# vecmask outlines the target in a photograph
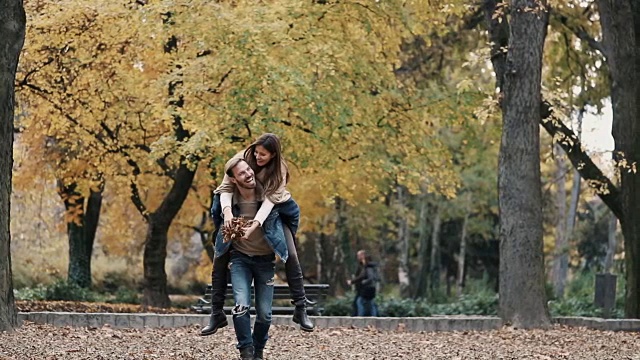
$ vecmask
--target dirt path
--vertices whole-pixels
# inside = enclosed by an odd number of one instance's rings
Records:
[[[379,331],[372,329],[350,329],[346,328],[324,329],[308,334],[287,326],[277,326],[272,329],[271,336],[265,354],[267,359],[273,360],[310,359],[519,359],[640,359],[640,333],[605,332],[576,328],[555,327],[547,331],[524,331],[507,329],[483,332],[415,333]],[[28,323],[13,333],[0,333],[0,360],[49,359],[200,359],[238,359],[234,332],[226,328],[216,335],[205,338],[198,336],[198,327],[170,329],[136,330],[118,330],[106,327],[96,329],[78,328],[56,328],[52,326]]]

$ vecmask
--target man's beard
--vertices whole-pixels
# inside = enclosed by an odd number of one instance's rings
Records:
[[[256,185],[256,184],[254,181],[251,185],[243,182],[237,182],[236,185],[241,188],[249,190],[255,189]]]

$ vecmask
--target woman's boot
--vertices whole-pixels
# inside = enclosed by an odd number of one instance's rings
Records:
[[[227,284],[227,269],[230,258],[229,252],[216,258],[215,257],[212,272],[211,306],[211,314],[209,324],[202,329],[200,335],[203,336],[214,335],[219,329],[228,325],[227,319],[223,309]]]

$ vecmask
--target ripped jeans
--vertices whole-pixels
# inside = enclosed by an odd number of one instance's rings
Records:
[[[257,349],[264,349],[267,341],[272,318],[272,306],[274,286],[275,264],[275,254],[260,256],[250,256],[232,249],[230,259],[230,267],[231,279],[235,303],[236,304],[232,312],[235,331],[238,343],[236,348],[240,349],[251,346]],[[251,305],[251,286],[253,280],[255,291],[255,301],[256,317],[252,334],[249,309]]]

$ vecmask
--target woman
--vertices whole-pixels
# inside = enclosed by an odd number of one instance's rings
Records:
[[[314,327],[306,312],[306,305],[307,301],[304,286],[302,272],[295,245],[295,237],[298,227],[300,212],[299,208],[286,187],[288,180],[288,168],[282,156],[280,140],[275,134],[266,133],[261,136],[245,150],[233,156],[244,158],[254,171],[257,180],[263,185],[265,198],[249,228],[245,232],[245,237],[249,236],[258,226],[262,226],[266,236],[271,236],[273,232],[280,228],[272,222],[282,220],[288,251],[288,258],[284,259],[287,279],[291,295],[292,302],[295,306],[293,321],[300,325],[301,330],[308,331],[313,331]],[[215,334],[218,329],[227,325],[227,321],[223,311],[226,288],[229,258],[228,253],[215,258],[212,274],[212,311],[209,323],[201,332],[203,336]],[[231,203],[232,196],[235,186],[225,173],[224,181],[214,192],[214,202],[211,210],[214,220],[219,217],[220,213],[224,214],[224,226],[229,226],[233,218]],[[218,230],[220,225],[219,219],[215,225]],[[279,216],[271,216],[275,211]]]

